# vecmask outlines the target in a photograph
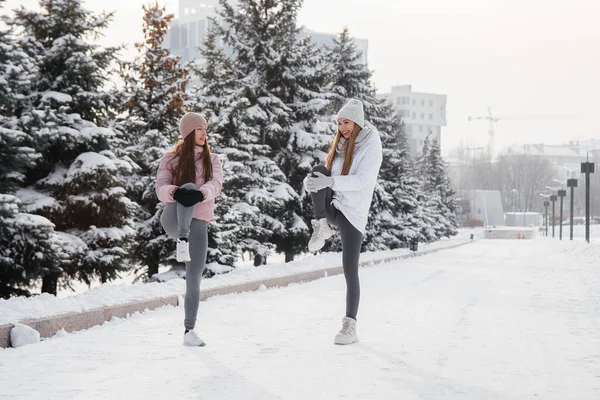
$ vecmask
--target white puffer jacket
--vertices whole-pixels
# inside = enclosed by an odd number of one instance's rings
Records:
[[[382,162],[382,146],[378,131],[372,124],[366,123],[362,131],[369,130],[366,142],[359,148],[355,150],[351,167],[348,175],[341,176],[344,158],[337,156],[332,164],[333,188],[334,194],[332,204],[340,211],[357,230],[364,234],[375,187]]]

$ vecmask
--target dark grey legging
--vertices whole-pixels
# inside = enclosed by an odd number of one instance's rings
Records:
[[[315,193],[311,193],[311,197],[314,205],[316,219],[327,218],[330,225],[337,226],[340,232],[342,244],[342,258],[343,268],[347,286],[346,301],[346,316],[356,320],[360,298],[360,285],[358,273],[360,253],[363,235],[347,219],[344,214],[335,208],[331,202],[333,198],[333,190],[330,188],[325,188]],[[313,167],[312,172],[320,172],[330,177],[330,174],[326,167],[322,165]]]
[[[194,207],[185,207],[178,203],[168,203],[161,216],[161,223],[164,229],[169,236],[175,238],[189,238],[189,245],[191,261],[186,263],[186,291],[184,308],[185,312],[184,326],[186,330],[194,329],[197,317],[200,299],[200,286],[201,278],[205,265],[208,246],[207,221],[205,221],[193,218]],[[189,183],[181,186],[185,188],[197,189],[196,185]]]

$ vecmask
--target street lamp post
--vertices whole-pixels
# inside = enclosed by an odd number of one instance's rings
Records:
[[[574,178],[567,180],[567,186],[571,189],[570,194],[570,239],[572,242],[573,238],[574,212],[574,190],[577,186],[578,181]]]
[[[589,238],[589,231],[590,209],[590,174],[595,172],[595,164],[588,161],[581,163],[581,173],[585,173],[586,177],[586,197],[585,201],[586,205],[586,240],[589,244],[590,239]]]
[[[559,240],[562,240],[562,232],[563,212],[563,200],[566,195],[566,190],[562,189],[560,190],[558,190],[558,195],[560,198],[560,217],[559,236]]]
[[[550,200],[552,203],[552,236],[554,239],[555,235],[555,203],[557,199],[557,197],[556,195],[552,195],[550,196]]]

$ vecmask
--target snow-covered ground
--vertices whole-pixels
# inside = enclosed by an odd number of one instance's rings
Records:
[[[99,280],[96,279],[91,281],[90,286],[83,282],[76,281],[71,283],[71,288],[59,288],[58,290],[57,297],[62,298],[68,297],[83,293],[88,290],[97,288],[103,285]],[[144,272],[132,270],[122,273],[120,277],[108,283],[108,285],[112,286],[120,284],[132,284],[138,281],[139,276]],[[284,264],[285,254],[274,254],[268,258],[270,264]],[[253,259],[246,257],[245,259],[241,259],[236,263],[236,267],[248,267],[253,266]],[[170,267],[161,267],[159,269],[159,273],[164,273],[169,271]],[[41,292],[41,282],[40,285],[32,291],[39,293]],[[296,258],[299,260],[307,256],[309,254],[304,254]]]
[[[600,247],[579,242],[567,242],[541,238],[531,241],[483,240],[474,244],[422,257],[361,270],[362,298],[358,319],[359,344],[346,347],[331,344],[344,312],[344,280],[341,275],[291,287],[213,298],[201,304],[197,329],[209,344],[204,348],[186,348],[181,345],[183,308],[167,307],[125,320],[117,320],[83,332],[68,334],[21,348],[0,350],[0,385],[2,399],[129,399],[134,398],[261,399],[474,399],[557,399],[597,400],[600,396]]]
[[[65,288],[59,287],[58,292],[56,297],[63,298],[74,296],[87,291],[91,289],[95,289],[103,285],[99,280],[93,279],[90,285],[77,281],[71,282],[71,288]],[[125,284],[130,285],[137,281],[142,271],[136,272],[132,270],[122,273],[120,277],[104,285],[110,286]],[[268,257],[268,265],[279,265],[284,264],[285,255],[277,253]],[[481,228],[472,229],[468,228],[460,229],[459,237],[450,239],[461,239],[468,237],[470,233],[474,232],[479,236],[482,230]],[[236,268],[253,267],[253,259],[246,257],[239,260],[236,264]],[[41,293],[41,283],[32,289],[33,293]],[[307,257],[311,257],[310,253],[300,254],[296,259],[301,260]],[[164,273],[169,271],[170,267],[160,267],[159,273]],[[440,242],[447,243],[447,239],[444,239]],[[600,230],[598,234],[600,235]]]
[[[77,312],[134,301],[185,294],[185,281],[181,279],[175,279],[164,283],[151,283],[147,284],[140,282],[133,284],[126,282],[105,284],[73,296],[62,298],[48,294],[44,294],[30,298],[21,297],[5,300],[0,298],[0,325],[7,323],[15,323],[24,319],[43,317],[71,312]],[[329,268],[341,265],[341,253],[326,253],[317,255],[309,254],[298,260],[288,263],[279,262],[256,268],[249,263],[242,264],[230,273],[203,280],[201,289],[208,289],[258,280]],[[432,249],[464,243],[472,232],[480,234],[481,230],[461,230],[460,234],[455,237],[427,245],[420,245],[421,250]],[[361,261],[368,261],[391,256],[409,253],[408,248],[399,250],[378,252],[369,252],[361,254]]]
[[[57,298],[64,298],[74,296],[82,293],[86,291],[100,287],[103,285],[98,279],[92,279],[89,285],[84,282],[74,281],[70,283],[71,287],[67,288],[59,287],[57,293]],[[120,274],[120,277],[107,284],[112,286],[122,284],[132,284],[138,281],[143,271],[130,270]],[[274,254],[268,258],[270,264],[280,264],[284,263],[285,255],[283,254]],[[254,260],[246,258],[237,262],[235,267],[241,267],[252,266]],[[39,284],[30,290],[34,293],[41,293],[41,281]],[[164,273],[169,271],[171,267],[165,266],[166,267],[161,266],[159,269],[159,273]],[[298,257],[300,260],[309,254],[304,254]]]
[[[600,224],[590,224],[590,238],[600,242]],[[574,238],[585,238],[585,225],[574,225],[573,230]],[[567,223],[567,225],[563,225],[563,240],[569,239],[570,227]],[[555,234],[558,239],[559,233],[559,226],[558,223],[555,227]],[[550,237],[552,233],[552,228],[553,227],[549,226],[548,232]]]

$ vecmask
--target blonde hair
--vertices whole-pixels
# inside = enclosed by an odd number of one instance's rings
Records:
[[[341,175],[348,175],[350,168],[352,164],[355,145],[355,140],[362,128],[356,123],[355,126],[350,137],[347,141],[344,146],[344,152],[345,156],[343,165]],[[331,174],[332,165],[336,156],[336,150],[342,135],[338,127],[337,133],[330,149],[327,156],[325,165]]]

